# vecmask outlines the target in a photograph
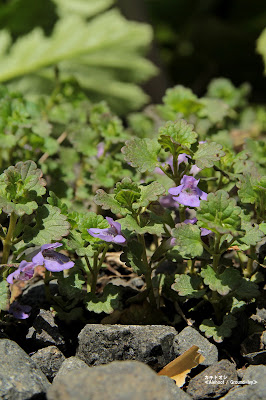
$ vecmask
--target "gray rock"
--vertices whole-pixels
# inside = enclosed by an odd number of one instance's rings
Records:
[[[158,370],[162,368],[174,358],[171,350],[173,341],[176,331],[173,327],[166,326],[148,325],[144,326],[136,325],[112,325],[88,324],[83,328],[78,337],[79,342],[76,355],[90,366],[94,366],[108,363],[115,360],[138,360],[150,365],[153,369]]]
[[[266,362],[266,331],[262,332],[256,332],[254,333],[243,341],[241,345],[241,353],[244,358],[251,364],[265,364]]]
[[[235,383],[230,383],[237,381],[237,373],[234,365],[227,360],[222,360],[214,364],[206,369],[195,377],[191,379],[188,385],[187,392],[194,400],[218,398],[229,391],[233,386],[234,388]],[[226,377],[221,379],[218,377]]]
[[[46,390],[47,390],[50,384],[46,377],[30,357],[14,342],[8,339],[1,339],[0,342],[0,399],[9,400],[24,400],[32,398],[34,396],[35,399],[44,399]]]
[[[238,381],[241,386],[231,390],[223,397],[220,399],[227,400],[261,400],[265,399],[266,387],[266,382],[265,378],[266,374],[266,365],[252,365],[245,370],[241,381]]]
[[[181,331],[175,338],[173,343],[173,347],[174,353],[176,357],[182,354],[187,350],[193,345],[198,346],[201,353],[205,358],[202,365],[210,366],[218,361],[218,351],[215,345],[211,343],[194,328],[188,326]]]
[[[173,394],[173,397],[174,395],[176,399],[185,400],[192,400],[192,397],[186,393],[181,389],[177,386],[174,380],[166,376],[159,376],[160,379],[163,380],[169,392]]]
[[[71,372],[55,380],[47,392],[47,400],[79,400],[83,399],[90,400],[101,400],[105,399],[112,400],[172,400],[188,400],[190,397],[182,397],[183,393],[181,389],[174,394],[168,389],[168,385],[147,366],[142,363],[135,361],[117,361],[106,365],[93,368],[84,369],[80,369],[78,373]]]
[[[49,346],[39,350],[34,354],[30,358],[39,366],[42,371],[51,382],[55,376],[56,375],[65,359],[65,357],[63,353],[55,346]]]
[[[77,357],[73,356],[66,359],[65,360],[62,364],[59,370],[54,379],[56,379],[55,380],[69,372],[78,370],[81,368],[89,368],[89,366],[83,361]]]
[[[63,336],[60,334],[58,326],[55,322],[54,317],[51,311],[41,309],[38,316],[37,316],[32,325],[29,329],[26,338],[30,341],[30,345],[35,349],[42,348],[48,346],[54,345],[63,350],[65,343]]]

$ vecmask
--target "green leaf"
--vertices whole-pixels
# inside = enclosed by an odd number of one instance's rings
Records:
[[[115,187],[114,192],[115,194],[114,199],[118,201],[122,207],[124,207],[130,210],[132,209],[132,204],[139,199],[141,195],[140,193],[140,189],[137,184],[132,182],[130,178],[124,178],[122,181],[116,184],[116,189]]]
[[[200,277],[195,275],[190,276],[188,275],[183,274],[181,275],[177,274],[176,276],[175,274],[175,282],[171,287],[173,290],[178,292],[179,296],[184,296],[188,298],[200,298],[205,294],[206,290],[204,289],[199,289],[200,284],[201,286],[202,281]]]
[[[127,210],[122,206],[120,204],[114,197],[114,195],[108,194],[103,190],[102,189],[98,189],[94,198],[94,202],[98,205],[101,206],[103,210],[109,210],[109,209],[115,214],[119,214],[123,215],[127,214]]]
[[[198,112],[198,116],[202,118],[206,118],[214,124],[223,121],[225,117],[229,115],[230,108],[229,107],[226,103],[218,99],[205,98],[201,98],[201,103],[204,107]]]
[[[224,338],[229,337],[230,337],[232,333],[232,329],[236,327],[237,325],[237,321],[235,317],[233,315],[229,314],[224,317],[222,325],[218,326],[210,319],[204,319],[202,323],[199,327],[200,330],[206,334],[204,335],[208,338],[213,337],[214,341],[218,343],[222,342]]]
[[[246,305],[246,302],[242,300],[238,300],[238,299],[234,297],[233,296],[232,301],[230,312],[233,314],[239,311],[239,310],[243,310]]]
[[[93,16],[106,9],[114,3],[114,0],[75,0],[75,3],[71,0],[53,0],[54,3],[56,3],[59,15],[77,14],[88,18]]]
[[[71,300],[74,299],[81,298],[83,294],[82,291],[85,281],[82,275],[78,272],[72,272],[69,276],[65,277],[64,278],[63,274],[59,274],[58,280],[59,290],[60,295],[67,297],[67,299]]]
[[[243,174],[240,178],[240,180],[237,184],[238,188],[239,186],[238,195],[243,203],[257,204],[255,203],[265,204],[266,198],[266,178],[259,175],[255,169],[251,169],[248,173]]]
[[[176,243],[173,249],[177,249],[181,255],[188,257],[196,257],[201,256],[203,252],[203,248],[200,233],[200,228],[196,225],[180,223],[172,231],[172,236],[176,239]]]
[[[266,236],[266,222],[262,222],[259,226],[260,231],[262,231]]]
[[[160,145],[156,139],[147,139],[149,138],[142,139],[136,138],[126,142],[126,146],[124,146],[121,150],[124,155],[125,160],[130,163],[134,167],[136,167],[139,172],[153,171],[156,166],[157,166],[158,162],[157,157],[160,150]]]
[[[243,299],[250,300],[259,296],[260,294],[260,292],[257,284],[251,281],[246,278],[242,278],[240,283],[238,287],[235,289],[234,294],[241,299]]]
[[[250,90],[249,85],[244,83],[238,89],[233,85],[231,81],[225,78],[216,78],[218,79],[213,79],[210,83],[208,87],[207,94],[208,97],[222,100],[230,106],[234,108],[238,107],[242,107],[247,104],[246,98]]]
[[[46,191],[45,187],[46,183],[42,176],[42,172],[33,161],[27,161],[25,162],[20,162],[4,171],[0,178],[0,208],[2,208],[4,212],[9,214],[13,212],[19,216],[26,214],[31,215],[38,206],[35,200],[37,200],[38,196],[42,196]]]
[[[165,95],[163,99],[164,104],[176,113],[180,113],[184,115],[184,117],[188,117],[192,114],[200,110],[202,107],[201,103],[197,97],[192,91],[192,90],[181,85],[178,85],[173,88],[167,89]]]
[[[170,121],[166,123],[166,125],[161,128],[159,132],[160,136],[168,136],[172,138],[174,142],[182,146],[184,146],[190,149],[191,145],[196,142],[197,138],[197,133],[193,131],[193,125],[189,124],[185,121],[185,120],[181,119],[175,122]]]
[[[241,280],[241,276],[239,271],[233,268],[226,268],[222,274],[218,274],[209,264],[208,266],[202,269],[200,274],[203,279],[205,284],[213,291],[216,291],[223,296],[228,294],[229,292],[233,290],[239,285]]]
[[[207,201],[202,201],[199,208],[197,212],[197,216],[199,227],[206,228],[220,234],[224,234],[231,233],[234,237],[238,235],[241,229],[241,222],[240,215],[241,211],[240,207],[236,206],[236,202],[234,199],[230,199],[228,193],[222,190],[220,190],[215,193],[210,193],[207,198]]]
[[[62,214],[67,215],[68,215],[68,208],[66,204],[61,201],[63,200],[61,200],[57,197],[53,191],[49,191],[49,197],[47,198],[47,202],[51,205],[59,208],[60,209]]]
[[[115,310],[120,308],[121,304],[121,289],[119,286],[113,285],[109,282],[104,288],[102,295],[99,297],[92,293],[87,294],[85,300],[85,304],[88,311],[94,312],[98,314],[103,312],[107,314],[111,314]]]
[[[248,249],[250,246],[254,246],[262,240],[265,234],[261,231],[259,226],[257,224],[242,220],[241,227],[242,230],[245,231],[245,235],[237,240],[234,244],[238,245],[239,248],[244,251]]]
[[[105,99],[112,101],[112,107],[116,106],[121,111],[130,108],[137,108],[147,102],[148,98],[140,88],[133,83],[148,79],[157,72],[153,64],[143,57],[143,50],[150,44],[152,37],[152,31],[149,25],[125,20],[118,10],[112,9],[87,21],[75,12],[69,12],[56,23],[52,35],[47,37],[40,28],[36,28],[28,34],[20,38],[9,48],[3,47],[0,56],[0,82],[17,79],[13,84],[18,90],[22,89],[28,92],[50,92],[55,86],[54,72],[53,67],[57,66],[60,72],[59,77],[62,81],[73,79],[84,89],[90,92],[91,96],[102,97],[105,93]],[[76,2],[72,2],[72,8],[79,8]],[[103,9],[99,3],[95,9]]]
[[[149,213],[150,214],[141,217],[141,226],[137,223],[135,219],[130,215],[128,215],[125,217],[120,219],[119,222],[120,223],[123,230],[128,230],[132,232],[132,231],[138,234],[142,235],[146,233],[153,234],[160,236],[164,231],[164,227],[162,223],[162,222],[156,220],[156,218],[153,218],[153,214]]]
[[[120,257],[121,261],[125,262],[127,266],[131,268],[139,275],[145,274],[147,272],[146,270],[146,266],[143,260],[143,254],[144,250],[142,244],[138,242],[135,240],[130,240],[132,241],[128,241],[127,247],[123,248],[123,252]]]
[[[140,197],[137,202],[133,204],[133,209],[137,209],[141,207],[148,207],[148,205],[152,202],[156,201],[161,196],[165,193],[165,189],[159,182],[155,181],[147,185],[141,185],[140,188],[141,192]]]
[[[212,167],[216,161],[219,161],[221,157],[225,155],[225,154],[222,150],[223,146],[214,142],[209,142],[211,143],[200,143],[196,152],[195,152],[193,157],[195,161],[197,166],[202,169]]]
[[[53,241],[58,241],[62,239],[62,237],[67,236],[69,232],[70,225],[65,215],[61,214],[61,212],[58,208],[51,205],[44,205],[39,207],[36,214],[36,223],[34,227],[25,226],[25,232],[23,236],[23,240],[27,243],[31,242],[32,244],[39,245],[50,243]]]
[[[7,311],[9,305],[10,293],[9,286],[7,282],[1,276],[0,281],[0,310]]]
[[[264,63],[264,74],[266,74],[266,27],[262,32],[257,40],[257,52],[262,56]]]

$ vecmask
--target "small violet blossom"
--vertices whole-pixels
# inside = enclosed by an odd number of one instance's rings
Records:
[[[74,262],[70,261],[68,257],[63,254],[57,252],[52,249],[59,247],[63,244],[55,242],[57,243],[50,244],[46,244],[42,246],[41,245],[41,250],[32,258],[32,262],[36,264],[37,265],[44,265],[44,267],[48,270],[52,272],[59,272],[68,269],[72,268],[74,266]]]
[[[184,175],[182,179],[181,180],[181,185],[180,185],[176,187],[170,188],[168,192],[172,195],[174,200],[183,205],[193,207],[198,207],[200,204],[200,199],[205,200],[207,200],[207,193],[204,192],[197,187],[199,180],[196,180],[194,177],[190,176]]]
[[[88,229],[88,233],[92,236],[96,238],[98,238],[106,242],[111,242],[119,244],[124,244],[126,241],[125,237],[121,234],[121,225],[120,223],[115,221],[111,218],[110,217],[106,217],[106,219],[110,225],[110,228],[101,229],[99,228],[92,228]]]
[[[33,262],[28,262],[24,260],[19,264],[19,267],[12,273],[8,275],[7,279],[6,279],[9,284],[13,284],[14,282],[14,280],[20,280],[24,281],[28,280],[32,278],[34,274],[34,270],[37,265]]]
[[[212,233],[212,231],[207,229],[208,228],[200,228],[201,232],[201,236],[206,236],[211,233]],[[191,219],[187,219],[183,222],[186,224],[195,224],[197,222],[197,218],[195,217]]]
[[[16,301],[14,301],[10,306],[8,312],[18,319],[26,319],[30,316],[30,312],[32,308],[31,306],[27,305],[22,305],[20,304]]]

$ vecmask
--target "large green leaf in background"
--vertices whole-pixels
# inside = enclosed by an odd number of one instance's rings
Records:
[[[141,107],[148,99],[147,95],[134,83],[143,82],[156,73],[156,67],[143,57],[143,53],[152,40],[152,29],[147,25],[126,20],[115,8],[95,16],[87,22],[86,18],[110,6],[111,1],[81,0],[71,3],[54,0],[59,5],[58,12],[62,16],[55,25],[52,35],[47,38],[39,27],[34,29],[28,34],[20,38],[12,45],[11,35],[5,30],[0,31],[0,82],[8,82],[18,90],[31,94],[39,94],[48,93],[53,90],[55,83],[54,66],[58,67],[60,81],[75,79],[82,88],[88,92],[92,100],[106,99],[120,112]]]

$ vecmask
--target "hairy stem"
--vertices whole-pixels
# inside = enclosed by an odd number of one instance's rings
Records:
[[[146,268],[145,274],[145,278],[147,289],[148,295],[150,302],[151,305],[155,308],[156,308],[156,300],[154,294],[152,283],[152,277],[151,279],[152,270],[147,258],[145,242],[144,236],[142,235],[138,235],[138,239],[141,244],[142,244],[143,249],[142,258]]]
[[[3,249],[2,264],[6,264],[8,261],[8,259],[10,252],[11,247],[13,243],[13,236],[16,225],[17,219],[18,218],[16,214],[12,212],[10,216],[9,226],[8,231],[4,240],[2,241],[3,245]]]

